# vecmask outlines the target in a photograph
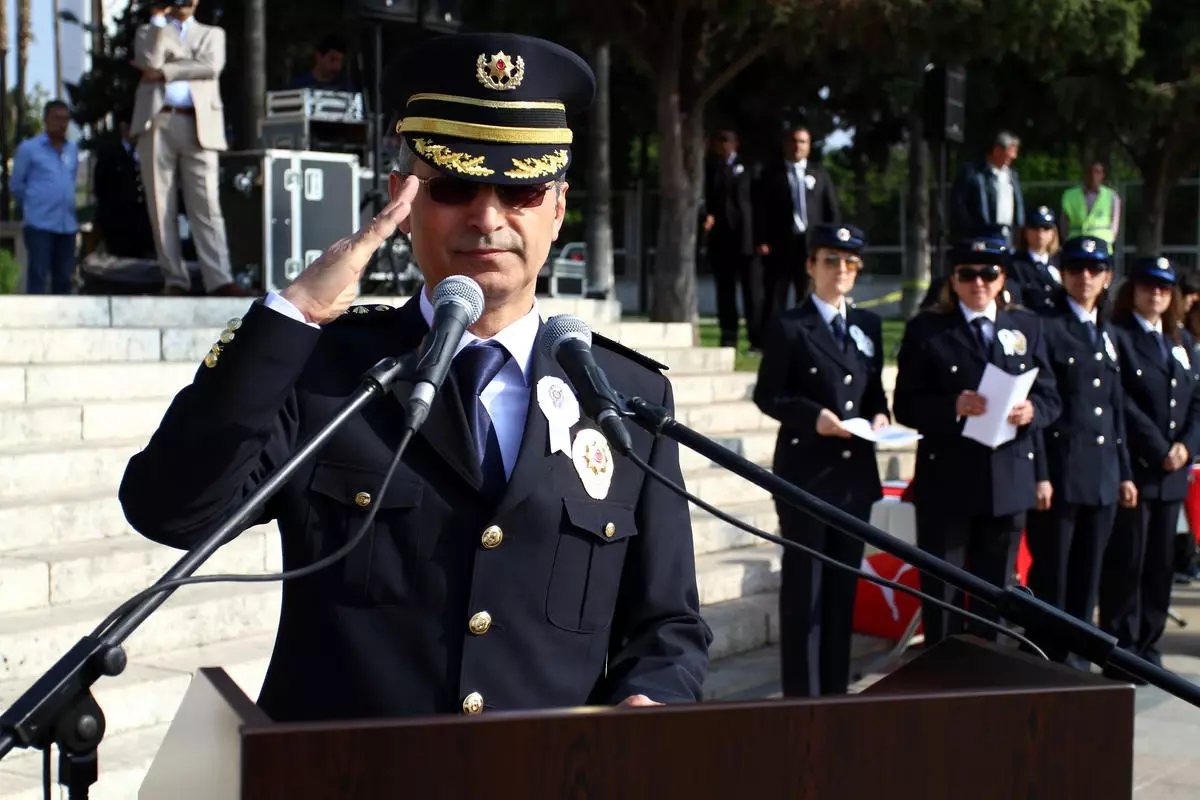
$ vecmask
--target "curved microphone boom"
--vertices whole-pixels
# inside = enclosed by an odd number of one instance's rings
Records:
[[[405,376],[413,385],[406,403],[406,428],[415,431],[424,423],[436,394],[446,377],[464,332],[480,318],[484,309],[484,294],[476,281],[464,275],[452,275],[441,281],[432,292],[431,300],[434,310],[432,324]]]
[[[539,342],[541,349],[552,359],[560,364],[579,397],[583,410],[597,422],[605,436],[618,453],[628,455],[633,449],[632,440],[621,416],[622,402],[611,386],[604,372],[596,363],[591,353],[592,333],[587,323],[571,315],[555,315],[545,323]]]

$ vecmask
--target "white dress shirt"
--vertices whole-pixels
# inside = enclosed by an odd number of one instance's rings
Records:
[[[992,301],[983,311],[974,311],[970,309],[960,300],[959,305],[960,309],[968,323],[971,324],[978,317],[985,317],[994,325],[996,318],[998,308],[996,302]]]
[[[1154,323],[1150,323],[1146,319],[1136,312],[1134,312],[1133,315],[1143,329],[1147,332],[1159,333],[1160,337],[1163,333],[1163,328],[1161,318]]]
[[[1008,167],[998,168],[993,166],[992,170],[996,180],[996,189],[997,199],[995,224],[1012,226],[1014,222],[1015,206],[1015,196],[1011,171]]]
[[[483,388],[480,398],[491,419],[501,451],[506,474],[510,478],[519,453],[530,400],[529,378],[532,367],[533,352],[540,327],[540,313],[536,298],[529,312],[497,333],[491,340],[499,343],[511,356],[496,376]],[[273,290],[264,299],[265,306],[314,328],[320,326],[305,320],[303,314],[292,304]],[[419,299],[420,311],[428,326],[433,324],[433,306],[423,290]],[[479,337],[468,331],[463,334],[455,353],[479,341]]]
[[[1067,299],[1069,306],[1080,322],[1085,323],[1091,322],[1094,325],[1098,325],[1098,320],[1097,309],[1094,307],[1090,312],[1084,309],[1068,294]]]
[[[164,101],[166,105],[182,108],[190,108],[194,106],[188,81],[175,81],[166,83]],[[152,24],[158,27],[164,27],[168,24],[172,25],[179,31],[181,39],[186,39],[187,32],[191,25],[192,19],[188,19],[181,24],[173,19],[168,22],[165,16],[157,15],[150,20]]]

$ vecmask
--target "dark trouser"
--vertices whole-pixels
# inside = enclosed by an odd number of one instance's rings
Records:
[[[1028,585],[1036,597],[1087,623],[1092,622],[1097,602],[1104,553],[1112,532],[1117,509],[1116,505],[1088,506],[1070,504],[1055,500],[1050,510],[1043,512],[1030,512],[1027,525],[1027,543],[1033,562],[1028,575]],[[1039,644],[1051,658],[1085,668],[1087,662],[1070,655],[1059,642],[1037,640]]]
[[[783,695],[787,697],[810,697],[845,694],[849,682],[852,630],[857,579],[855,575],[826,566],[802,553],[787,547],[783,552],[780,598],[780,628]],[[861,568],[863,543],[820,522],[803,512],[782,503],[776,503],[783,537],[801,543],[842,563]],[[870,519],[871,504],[842,506],[844,510],[865,521]]]
[[[926,509],[921,503],[916,504],[917,544],[922,550],[970,572],[985,581],[1003,587],[1012,583],[1025,514],[996,517],[961,517],[949,512],[945,506],[953,503],[953,498],[947,498]],[[964,632],[994,641],[1001,635],[993,629],[975,622],[965,622],[963,617],[922,601],[922,617],[926,647],[933,646],[949,636]],[[960,608],[967,608],[962,591],[927,575],[921,574],[921,592]],[[968,611],[992,622],[1000,618],[994,608],[981,602],[971,602]]]
[[[75,265],[75,234],[62,234],[25,226],[23,232],[27,255],[28,268],[26,280],[26,294],[71,294]]]
[[[1099,593],[1100,628],[1118,638],[1118,646],[1156,662],[1158,656],[1156,645],[1165,628],[1173,583],[1175,535],[1182,502],[1141,499],[1137,508],[1118,510],[1112,538],[1105,553]]]
[[[739,327],[738,290],[740,285],[742,297],[742,315],[745,319],[750,346],[757,349],[761,348],[760,332],[761,310],[761,280],[757,274],[761,267],[759,259],[744,254],[739,243],[722,236],[714,236],[710,239],[709,259],[715,283],[718,318],[722,346],[736,346]]]
[[[795,286],[797,306],[807,297],[809,281],[806,264],[808,253],[806,236],[802,234],[794,234],[789,239],[774,244],[772,251],[766,260],[763,283],[764,284],[763,321],[764,325],[787,309],[788,291]]]

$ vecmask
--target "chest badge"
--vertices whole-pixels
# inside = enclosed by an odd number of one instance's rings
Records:
[[[852,324],[849,328],[849,333],[855,344],[858,350],[868,358],[874,357],[875,351],[874,344],[871,340],[859,326]]]
[[[1102,336],[1106,352],[1109,358],[1114,362],[1118,361],[1118,356],[1114,345],[1107,331],[1105,331]]]
[[[580,409],[577,398],[564,381],[554,376],[545,376],[537,382],[537,399],[539,407],[547,421],[549,435],[550,453],[562,452],[569,455],[570,445],[570,428],[580,420]]]
[[[1184,369],[1190,370],[1191,366],[1189,357],[1186,348],[1177,344],[1171,351],[1174,357],[1181,365]]]
[[[596,430],[585,428],[576,433],[572,449],[572,461],[584,487],[590,497],[597,500],[606,499],[611,484],[614,468],[610,447],[604,436]]]
[[[996,335],[1006,356],[1024,356],[1027,352],[1027,340],[1025,334],[1019,330],[1001,329]]]

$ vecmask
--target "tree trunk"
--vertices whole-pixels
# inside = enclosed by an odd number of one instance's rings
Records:
[[[59,19],[60,5],[60,0],[52,0],[52,14],[55,75],[55,99],[64,99],[63,61],[61,20]]]
[[[607,42],[596,46],[593,61],[593,67],[596,79],[596,98],[591,110],[590,131],[590,161],[588,167],[588,189],[585,215],[587,220],[586,241],[587,295],[594,298],[611,299],[614,288],[612,198],[610,107],[609,77],[610,73],[610,46]]]
[[[924,127],[922,114],[918,105],[914,103],[908,117],[909,159],[908,190],[908,241],[902,273],[902,290],[901,311],[903,318],[908,319],[916,314],[930,282],[930,206],[927,188],[930,169],[929,151],[924,138]]]
[[[1162,249],[1167,196],[1175,181],[1171,173],[1170,151],[1169,146],[1151,149],[1140,162],[1142,182],[1140,212],[1137,222],[1136,235],[1137,255],[1142,256],[1157,255]]]
[[[10,121],[8,95],[8,79],[7,60],[9,49],[8,3],[4,0],[0,0],[0,221],[9,221],[11,217],[11,201],[8,166],[10,161]]]
[[[28,56],[28,46],[31,36],[31,19],[30,0],[18,0],[17,11],[17,70],[15,130],[15,141],[20,142],[23,136],[25,127],[27,114],[26,75]]]
[[[654,264],[654,287],[651,316],[655,322],[694,322],[697,315],[696,279],[696,242],[699,208],[699,184],[702,179],[703,107],[684,108],[681,88],[682,46],[682,24],[675,24],[665,35],[656,65],[656,110],[659,138],[659,226]]]
[[[240,129],[238,133],[240,149],[252,149],[257,146],[264,112],[266,85],[266,23],[265,0],[246,0],[244,22],[244,61],[245,77]]]

